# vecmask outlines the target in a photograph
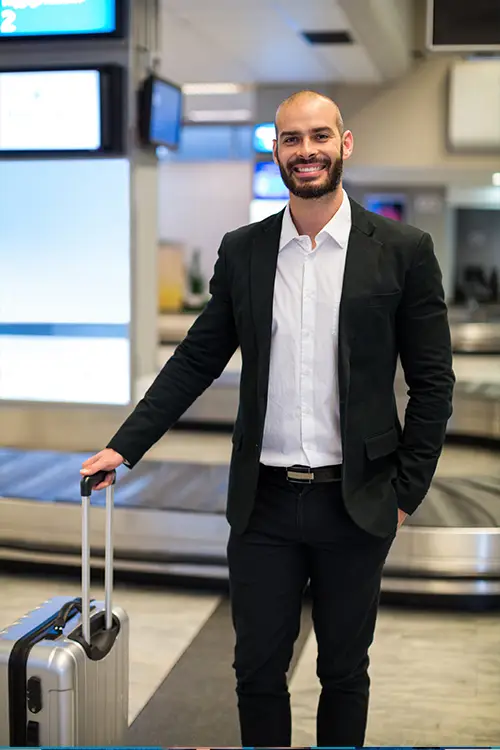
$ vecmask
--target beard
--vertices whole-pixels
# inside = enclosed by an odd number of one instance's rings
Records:
[[[294,195],[299,198],[306,199],[317,199],[335,192],[339,186],[342,178],[343,170],[343,144],[342,144],[339,158],[333,162],[329,159],[318,159],[306,161],[302,160],[296,160],[285,167],[277,155],[278,164],[283,181],[288,190]],[[296,180],[293,169],[298,166],[306,166],[312,162],[321,163],[325,166],[324,178],[319,182],[315,182],[301,184]]]

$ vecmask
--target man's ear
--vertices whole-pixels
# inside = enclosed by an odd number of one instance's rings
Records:
[[[348,159],[351,155],[353,151],[354,145],[354,140],[352,132],[350,130],[346,130],[343,135],[342,139],[343,145],[343,158]]]
[[[275,164],[278,164],[278,160],[277,156],[278,146],[276,138],[274,141],[273,139],[273,159]]]

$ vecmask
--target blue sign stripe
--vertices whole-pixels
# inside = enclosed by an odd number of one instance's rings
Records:
[[[32,336],[55,337],[88,338],[129,338],[129,326],[126,324],[100,324],[46,323],[0,323],[0,336]]]
[[[0,26],[0,37],[40,36],[66,34],[107,33],[114,31],[116,27],[116,11],[115,0],[81,0],[77,4],[55,3],[46,3],[39,2],[37,7],[29,0],[3,0],[0,4],[3,14]]]

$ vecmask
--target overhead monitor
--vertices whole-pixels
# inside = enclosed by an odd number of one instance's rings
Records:
[[[123,113],[121,69],[114,65],[100,68],[58,69],[12,71],[0,71],[0,157],[13,156],[59,154],[101,154],[120,153],[123,146]]]
[[[427,46],[430,50],[448,52],[466,52],[475,53],[500,50],[500,2],[496,0],[427,0]]]
[[[179,86],[152,74],[145,81],[140,92],[139,119],[139,130],[141,139],[144,144],[157,147],[162,145],[175,151],[179,147],[182,118],[182,91]]]
[[[275,127],[273,123],[263,123],[255,126],[254,133],[254,150],[259,153],[273,153],[273,141],[275,138]]]
[[[99,38],[120,37],[124,36],[128,0],[0,0],[0,42],[6,41],[42,39],[57,39],[68,37]]]
[[[406,199],[404,195],[398,195],[381,193],[379,194],[366,194],[364,203],[367,210],[395,221],[406,221]]]
[[[289,197],[289,192],[284,183],[278,166],[273,162],[258,162],[254,165],[253,188],[253,197],[256,199],[276,199],[287,200]]]

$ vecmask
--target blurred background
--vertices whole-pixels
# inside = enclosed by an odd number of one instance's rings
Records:
[[[271,156],[276,106],[294,91],[311,88],[335,99],[354,138],[354,154],[345,166],[345,190],[368,209],[431,233],[442,271],[451,324],[457,386],[445,449],[428,498],[400,530],[386,565],[379,627],[373,650],[373,693],[368,745],[499,744],[500,636],[498,609],[500,586],[500,6],[497,0],[284,0],[89,0],[32,4],[0,0],[0,556],[1,628],[54,593],[78,595],[80,555],[79,469],[81,462],[104,446],[175,349],[208,300],[208,284],[224,233],[278,212],[289,196]],[[225,496],[233,426],[237,411],[241,359],[238,351],[223,373],[133,471],[118,472],[115,526],[116,596],[132,616],[130,739],[134,744],[238,745],[231,657],[233,640],[227,596]],[[315,744],[315,643],[306,596],[303,627],[291,670],[295,745]],[[93,499],[92,546],[96,593],[102,588],[104,496]],[[408,394],[400,371],[394,384],[402,420]]]

